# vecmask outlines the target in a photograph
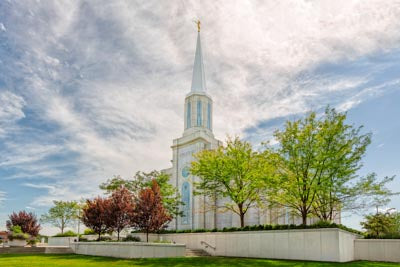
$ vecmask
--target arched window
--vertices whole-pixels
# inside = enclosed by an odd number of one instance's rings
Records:
[[[188,182],[184,182],[182,185],[182,190],[181,192],[182,196],[182,200],[183,204],[182,211],[183,214],[181,222],[183,224],[189,224],[190,222],[191,209],[190,202],[190,185]]]
[[[186,125],[187,127],[185,128],[190,128],[191,126],[191,102],[188,102],[187,105],[187,119],[186,117],[187,121]]]
[[[207,128],[211,130],[211,105],[212,104],[208,103],[207,108]]]
[[[199,99],[197,102],[197,126],[202,126],[202,103]]]

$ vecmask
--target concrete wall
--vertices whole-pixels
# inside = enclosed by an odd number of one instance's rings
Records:
[[[181,257],[185,256],[185,245],[177,244],[161,244],[153,243],[131,242],[78,242],[71,245],[73,251],[77,254],[89,255],[98,256],[104,256],[120,258],[153,258],[176,257]]]
[[[383,261],[392,262],[400,262],[400,239],[357,239],[354,243],[355,260]]]
[[[233,232],[205,233],[186,233],[174,234],[150,235],[149,240],[153,241],[160,238],[177,243],[184,244],[189,248],[194,249],[202,249],[215,256],[247,257],[300,260],[345,262],[354,260],[354,240],[359,236],[339,229],[295,229],[293,230],[255,231]],[[142,234],[137,234],[143,241],[145,236]]]
[[[75,241],[73,240],[77,240],[77,239],[76,235],[75,237],[49,237],[48,240],[48,246],[71,246],[69,245]]]

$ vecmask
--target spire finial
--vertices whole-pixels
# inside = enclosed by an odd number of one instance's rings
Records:
[[[193,21],[197,24],[198,31],[196,48],[194,65],[193,68],[193,74],[191,92],[200,92],[204,93],[206,91],[205,76],[203,61],[201,45],[200,34],[200,20],[196,19],[198,20]]]
[[[200,20],[197,20],[196,22],[198,30],[199,33],[200,31],[201,24]]]

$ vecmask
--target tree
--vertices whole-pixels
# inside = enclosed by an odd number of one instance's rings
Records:
[[[393,228],[393,232],[400,236],[400,212],[395,212],[391,214],[393,218],[394,222]]]
[[[110,230],[109,212],[111,207],[110,200],[107,198],[98,197],[93,200],[87,199],[84,207],[82,211],[83,212],[82,217],[82,222],[88,227],[98,234],[98,238],[100,241],[101,234],[109,230]]]
[[[373,198],[382,200],[391,193],[383,186],[393,178],[388,178],[379,183],[373,174],[361,179],[356,172],[362,167],[361,160],[365,153],[366,147],[370,144],[371,133],[361,134],[362,127],[356,128],[345,123],[346,113],[339,113],[328,107],[322,117],[318,119],[315,112],[310,113],[306,118],[293,121],[287,121],[284,129],[276,131],[274,135],[279,144],[278,152],[280,156],[277,164],[280,178],[276,184],[276,191],[272,194],[271,201],[290,208],[298,213],[302,218],[303,224],[307,224],[307,217],[312,214],[323,220],[332,221],[339,210],[359,209],[361,205],[366,206],[367,201],[356,201],[365,196],[364,200]]]
[[[70,226],[73,221],[78,217],[79,207],[78,203],[75,201],[53,201],[54,205],[52,208],[50,208],[48,213],[41,216],[41,222],[45,223],[49,223],[54,226],[59,228],[61,230],[61,234],[63,234],[66,227]]]
[[[396,217],[391,215],[390,213],[383,213],[379,212],[373,215],[366,215],[365,217],[365,221],[364,221],[360,223],[362,227],[366,230],[369,235],[376,238],[383,237],[386,235],[394,233],[393,232],[394,228],[396,224]]]
[[[19,226],[24,234],[25,233],[26,233],[34,237],[38,235],[41,228],[40,224],[38,224],[37,218],[35,214],[31,212],[29,214],[25,211],[21,211],[17,213],[13,212],[10,216],[9,214],[9,220],[7,220],[6,225],[7,225],[7,229],[11,231],[11,229],[15,226]]]
[[[124,179],[120,176],[116,176],[108,180],[100,185],[100,189],[105,190],[109,194],[116,190],[122,186],[128,189],[133,195],[138,195],[140,191],[144,189],[152,186],[152,181],[155,180],[159,186],[161,191],[162,199],[164,207],[168,210],[168,213],[174,217],[182,214],[180,210],[179,211],[179,206],[183,204],[181,201],[180,195],[178,191],[174,186],[169,183],[170,176],[168,174],[154,170],[148,173],[142,172],[137,172],[133,178],[134,179]]]
[[[149,233],[158,231],[166,227],[168,222],[170,222],[172,218],[164,207],[160,190],[159,186],[155,180],[152,181],[152,186],[148,188],[142,189],[139,193],[135,203],[134,211],[132,219],[132,226],[144,231],[145,231],[146,235],[147,243]]]
[[[237,137],[233,139],[228,138],[225,147],[221,146],[215,150],[204,150],[195,155],[196,160],[192,162],[190,172],[194,175],[199,177],[200,181],[195,184],[196,190],[196,194],[200,194],[212,199],[225,198],[229,197],[229,200],[224,202],[223,207],[225,210],[229,210],[239,215],[242,228],[244,225],[244,217],[249,208],[261,200],[261,192],[267,184],[272,167],[268,162],[264,160],[263,156],[253,150],[250,143],[242,141]]]
[[[122,186],[120,188],[112,192],[112,194],[109,199],[110,201],[110,208],[108,212],[108,219],[110,227],[117,232],[118,240],[120,239],[120,232],[126,227],[130,225],[133,214],[134,204],[134,197],[128,189]]]

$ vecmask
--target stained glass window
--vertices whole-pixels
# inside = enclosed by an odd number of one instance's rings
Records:
[[[197,126],[202,126],[202,102],[199,100],[198,99],[197,106]]]
[[[182,193],[181,191],[182,196],[182,200],[183,204],[182,211],[183,215],[181,221],[182,224],[189,224],[190,222],[191,209],[190,202],[190,185],[188,182],[184,182],[182,185]]]
[[[211,105],[212,104],[208,103],[207,108],[207,128],[211,130]]]
[[[187,124],[186,122],[187,127],[185,128],[190,128],[191,126],[191,104],[189,101],[187,104]]]

